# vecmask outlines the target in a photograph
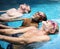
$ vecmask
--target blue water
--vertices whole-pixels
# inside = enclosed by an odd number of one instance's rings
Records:
[[[60,19],[60,1],[58,0],[24,0],[26,1],[22,0],[1,0],[0,3],[1,3],[0,6],[0,10],[6,10],[14,7],[17,8],[18,8],[19,4],[25,3],[30,5],[31,7],[31,13],[27,14],[25,14],[21,17],[26,18],[27,17],[28,18],[32,17],[32,15],[38,11],[44,12],[47,16],[48,20],[52,20],[58,23],[60,29],[60,21],[59,23]],[[45,43],[41,42],[43,43],[36,43],[28,45],[27,48],[29,49],[30,46],[30,49],[60,49],[59,44],[60,46],[60,31],[58,34],[50,35],[49,35],[51,38],[51,40]],[[15,28],[17,27],[18,29],[19,25],[20,27],[23,21],[17,21],[19,22],[16,21],[14,22],[7,22],[7,25],[12,27]],[[3,48],[6,49],[6,48],[9,43],[1,41],[0,43]],[[39,27],[41,27],[42,24],[40,23]],[[2,7],[1,8],[1,6],[2,6]]]

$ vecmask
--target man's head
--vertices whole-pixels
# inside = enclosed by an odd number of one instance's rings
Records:
[[[21,4],[18,9],[20,12],[25,13],[30,13],[31,9],[29,5],[23,4]]]
[[[42,26],[45,31],[50,33],[54,33],[59,30],[58,25],[57,23],[49,20],[45,21],[42,21],[43,25]]]
[[[33,21],[37,22],[37,23],[42,21],[46,21],[47,19],[46,15],[42,12],[38,12],[34,14],[32,18],[33,20]]]

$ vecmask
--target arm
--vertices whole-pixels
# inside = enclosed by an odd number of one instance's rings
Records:
[[[0,21],[3,22],[8,22],[13,21],[17,21],[19,20],[14,20],[18,17],[10,17],[8,18],[0,17]]]
[[[24,20],[28,18],[24,18],[16,17],[10,17],[8,18],[0,17],[0,21],[2,22],[6,22],[17,21]]]
[[[0,35],[0,40],[6,41],[11,43],[14,44],[25,44],[24,38],[15,37],[11,37],[2,35]]]
[[[33,26],[29,26],[31,27],[27,27],[20,29],[0,29],[0,34],[9,35],[15,34],[18,33],[24,33],[28,31],[34,29],[38,29]]]
[[[13,28],[2,24],[0,24],[0,29],[11,29]]]
[[[23,37],[25,36],[19,37],[12,37],[1,35],[0,34],[0,39],[14,44],[27,44],[35,42],[41,42],[50,40],[50,37],[48,35],[38,36],[32,36],[32,38],[30,34],[30,37]]]
[[[18,21],[28,19],[26,18],[18,18],[20,17],[9,20],[11,21]]]
[[[1,12],[6,12],[6,10],[2,11],[0,11]]]

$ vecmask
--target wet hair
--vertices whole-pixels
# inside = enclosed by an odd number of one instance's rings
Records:
[[[39,11],[38,14],[40,17],[41,22],[42,21],[46,21],[47,19],[46,13],[45,15],[44,12],[42,16]]]

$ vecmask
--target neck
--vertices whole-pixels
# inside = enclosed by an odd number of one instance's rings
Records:
[[[45,34],[43,35],[48,35],[49,34],[48,31],[47,31],[42,28],[42,29],[39,30],[41,31]]]
[[[32,18],[32,22],[38,23],[40,22],[36,19]]]

